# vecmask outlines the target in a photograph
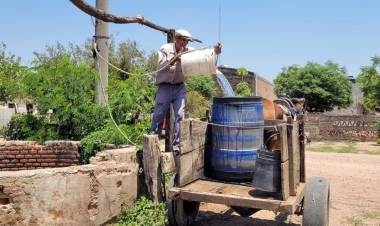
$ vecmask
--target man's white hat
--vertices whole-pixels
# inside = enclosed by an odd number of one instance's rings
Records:
[[[177,37],[181,37],[185,38],[190,41],[194,41],[202,43],[199,39],[196,39],[192,37],[191,33],[184,29],[177,29],[179,30],[175,30],[175,36]]]

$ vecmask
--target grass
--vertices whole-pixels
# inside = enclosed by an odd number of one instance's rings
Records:
[[[363,212],[357,216],[345,217],[342,222],[344,225],[357,226],[380,226],[380,212],[378,211],[365,211],[367,212]]]
[[[324,145],[317,147],[306,147],[307,152],[308,151],[317,152],[326,152],[345,153],[357,153],[360,151],[355,147],[355,143],[349,142],[343,142],[344,146],[335,146],[336,142],[330,141],[326,141],[325,140]]]
[[[379,148],[375,148],[371,146],[371,148],[365,149],[366,148],[358,144],[361,142],[356,142],[344,141],[340,142],[334,141],[323,141],[313,146],[313,142],[311,145],[306,145],[306,151],[317,152],[322,152],[343,153],[360,153],[367,154],[380,155],[380,146]]]
[[[370,219],[380,220],[380,212],[378,211],[369,211],[364,213],[361,215],[365,218]]]

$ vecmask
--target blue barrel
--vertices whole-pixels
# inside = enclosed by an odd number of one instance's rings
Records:
[[[209,155],[210,160],[209,163],[210,165],[208,175],[213,178],[224,181],[251,181],[254,173],[256,157],[257,151],[263,146],[263,127],[258,127],[264,125],[263,106],[261,97],[226,97],[224,98],[213,98],[212,110],[211,151]]]

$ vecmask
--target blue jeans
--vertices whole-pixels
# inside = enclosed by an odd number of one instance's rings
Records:
[[[151,124],[150,132],[158,133],[158,126],[162,123],[171,104],[173,105],[174,113],[174,136],[173,145],[179,144],[180,139],[179,134],[180,136],[180,123],[184,118],[184,114],[186,98],[186,91],[184,83],[179,84],[159,84],[158,89],[156,94],[155,107],[153,115],[152,126]]]

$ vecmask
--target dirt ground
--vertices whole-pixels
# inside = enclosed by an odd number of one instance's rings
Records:
[[[330,225],[334,226],[344,225],[367,226],[380,226],[380,155],[359,154],[345,153],[311,152],[306,152],[306,170],[307,177],[316,176],[322,176],[328,178],[331,188],[330,217]],[[260,211],[248,218],[244,218],[239,216],[229,208],[223,205],[209,204],[202,203],[200,213],[194,225],[205,226],[247,226],[258,225],[262,226],[269,225],[301,225],[302,217],[293,215],[289,216],[281,214],[276,215],[272,212],[268,211]],[[363,151],[374,148],[376,152],[380,151],[380,147],[368,142],[366,143],[358,143],[354,145],[360,147]],[[331,143],[332,147],[342,145],[337,143]],[[315,143],[310,146],[316,146],[321,145],[320,143]]]

